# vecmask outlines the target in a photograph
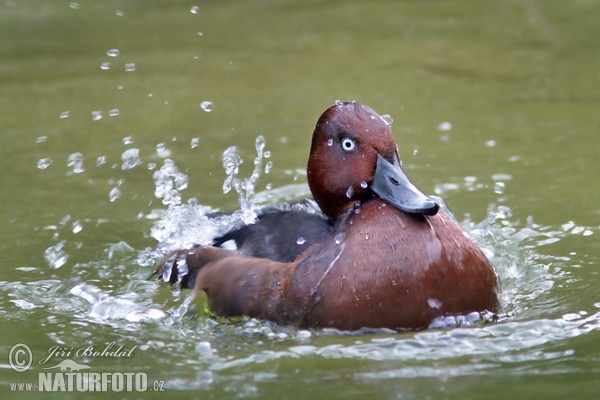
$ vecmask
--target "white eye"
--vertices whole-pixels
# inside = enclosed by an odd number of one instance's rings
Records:
[[[354,140],[346,137],[347,138],[343,138],[341,142],[341,146],[344,151],[349,152],[354,151],[356,147],[356,144]]]

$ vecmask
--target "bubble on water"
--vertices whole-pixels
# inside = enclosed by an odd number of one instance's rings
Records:
[[[213,103],[210,101],[204,101],[200,103],[200,108],[206,112],[212,112],[214,108]]]
[[[200,138],[199,137],[195,137],[191,139],[190,144],[190,148],[193,149],[199,146],[200,140]]]
[[[96,166],[98,166],[98,167],[107,163],[107,159],[106,156],[98,156],[96,160]]]
[[[111,63],[109,62],[102,62],[100,65],[100,69],[103,70],[110,70],[111,68]]]
[[[190,8],[190,13],[195,14],[193,15],[197,15],[199,12],[199,7],[196,5],[195,5]]]
[[[302,245],[306,243],[306,239],[300,236],[300,237],[297,238],[296,242],[298,245]]]
[[[128,72],[134,72],[136,69],[136,64],[134,63],[125,63],[125,71]]]
[[[94,121],[98,121],[102,119],[103,118],[103,114],[101,110],[95,110],[97,111],[92,111],[91,116],[92,114],[92,120]]]
[[[122,163],[121,168],[123,170],[128,170],[133,168],[142,163],[139,154],[139,149],[135,148],[131,148],[123,152],[121,156]]]
[[[442,131],[443,132],[448,131],[452,129],[452,125],[450,122],[446,121],[445,122],[441,122],[437,127],[438,131]]]
[[[388,114],[382,114],[381,117],[387,125],[391,127],[394,121],[392,117]]]
[[[52,161],[52,159],[50,158],[41,158],[43,159],[39,159],[37,163],[37,168],[41,170],[43,170],[47,168],[51,165]]]
[[[68,256],[63,249],[65,244],[66,244],[66,240],[62,240],[56,244],[47,248],[44,253],[44,258],[47,263],[51,269],[57,269],[63,266],[68,260]]]
[[[166,143],[162,142],[156,145],[156,152],[158,157],[162,158],[166,158],[170,156],[171,155],[171,151],[167,148]]]
[[[106,54],[110,57],[118,57],[120,53],[120,52],[117,48],[114,48],[107,50]]]
[[[118,116],[120,113],[119,109],[117,108],[113,108],[115,109],[111,109],[108,114],[109,114],[110,117]]]
[[[68,111],[64,111],[60,113],[59,117],[60,119],[64,119],[69,118],[70,114],[70,112]]]
[[[114,187],[110,190],[109,195],[109,200],[110,202],[114,202],[120,198],[121,196],[121,192],[119,188],[118,187]]]
[[[83,165],[83,155],[79,152],[69,154],[67,162],[67,166],[72,168],[72,173],[76,174],[81,173],[85,171],[85,169]]]

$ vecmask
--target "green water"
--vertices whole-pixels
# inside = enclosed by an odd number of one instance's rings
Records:
[[[600,389],[600,277],[598,273],[600,218],[597,151],[600,143],[600,52],[598,47],[600,6],[596,1],[408,1],[396,2],[240,1],[218,2],[158,1],[12,1],[0,2],[0,168],[2,172],[0,250],[0,391],[9,396],[11,382],[36,382],[50,347],[102,349],[111,343],[133,350],[130,357],[70,357],[97,372],[144,372],[152,380],[164,381],[167,396],[207,398],[445,398],[594,398]],[[179,195],[213,209],[238,209],[236,193],[223,194],[222,152],[235,145],[244,161],[239,176],[251,174],[255,138],[263,134],[272,168],[257,181],[256,192],[270,188],[278,199],[291,184],[292,195],[303,196],[304,171],[313,126],[321,112],[336,100],[356,100],[394,118],[393,128],[407,172],[421,190],[444,197],[461,223],[492,258],[503,280],[507,319],[497,323],[422,332],[347,335],[326,331],[301,331],[253,321],[210,321],[198,301],[195,311],[179,317],[185,293],[172,295],[168,288],[146,280],[158,255],[150,251],[158,244],[157,235],[176,235],[178,229],[157,226],[161,220],[187,227],[179,211],[198,210],[194,205],[168,208],[155,194],[155,174],[169,158],[189,181]],[[30,346],[34,361],[28,372],[16,373],[7,362],[10,349],[17,342]],[[139,165],[124,169],[123,153],[137,148]],[[67,162],[78,152],[83,160],[82,168]],[[122,393],[123,397],[145,397],[153,393]],[[210,113],[199,105],[207,100],[213,104]],[[66,356],[54,358],[45,365],[54,366]]]

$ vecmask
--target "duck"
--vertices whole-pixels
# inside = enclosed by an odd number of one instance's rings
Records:
[[[320,212],[273,210],[262,213],[256,223],[233,230],[214,241],[212,246],[196,246],[171,252],[159,264],[155,273],[170,283],[180,282],[181,286],[192,290],[191,299],[204,291],[211,313],[223,317],[246,316],[300,328],[332,328],[351,331],[385,328],[397,331],[427,329],[433,321],[441,317],[479,312],[497,312],[501,305],[501,291],[499,279],[490,261],[451,218],[440,210],[439,202],[419,190],[404,173],[390,125],[370,107],[356,102],[337,102],[320,116],[314,128],[307,167],[308,186]],[[186,270],[183,279],[175,280],[173,270]],[[235,246],[223,248],[227,242]]]

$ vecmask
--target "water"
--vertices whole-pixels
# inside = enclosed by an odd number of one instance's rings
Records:
[[[71,357],[99,372],[146,372],[151,380],[163,380],[170,396],[221,398],[514,398],[593,398],[597,396],[600,353],[599,208],[600,189],[596,182],[598,135],[598,9],[596,2],[521,1],[493,4],[456,1],[395,3],[227,2],[51,2],[4,2],[0,4],[1,106],[2,204],[0,307],[0,391],[9,395],[9,382],[36,382],[41,360],[53,346],[105,348],[110,343],[133,350],[131,357]],[[173,290],[148,277],[161,256],[171,249],[207,242],[226,227],[253,219],[256,206],[288,202],[307,196],[305,168],[312,129],[319,114],[337,99],[360,101],[389,116],[406,172],[422,191],[444,197],[461,226],[494,262],[503,284],[503,312],[495,323],[489,314],[435,322],[441,327],[420,332],[300,330],[251,319],[215,320],[205,312],[203,297],[191,302],[188,291]],[[31,372],[17,373],[8,366],[8,354],[15,343],[28,343],[35,358]],[[231,216],[208,217],[218,210],[239,210]]]

